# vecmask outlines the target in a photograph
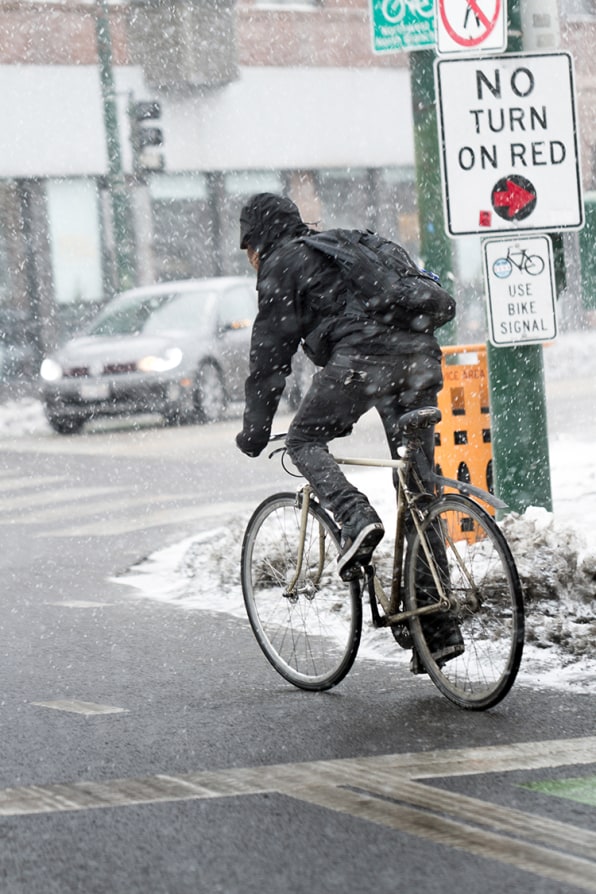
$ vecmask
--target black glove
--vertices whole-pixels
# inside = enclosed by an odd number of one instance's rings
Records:
[[[246,455],[253,458],[259,456],[269,441],[269,432],[248,432],[243,430],[236,435],[236,443],[239,449]]]

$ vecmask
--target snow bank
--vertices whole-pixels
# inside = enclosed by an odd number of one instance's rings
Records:
[[[554,514],[533,506],[522,515],[512,514],[503,521],[503,528],[514,555],[524,590],[526,609],[526,647],[518,683],[541,687],[560,687],[568,690],[596,692],[596,536],[593,528],[586,534],[579,523],[558,522]],[[208,610],[245,618],[240,581],[240,546],[248,517],[156,553],[119,580],[134,587],[144,596],[191,610]],[[400,649],[386,630],[375,630],[367,624],[359,654],[380,660],[407,663],[410,655]],[[381,472],[362,473],[357,482],[369,495],[391,531],[393,508],[388,501],[386,479]],[[381,544],[375,556],[381,575],[390,568],[390,558]]]

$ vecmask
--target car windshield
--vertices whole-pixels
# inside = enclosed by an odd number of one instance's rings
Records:
[[[211,289],[180,294],[140,295],[123,295],[111,302],[98,317],[88,330],[88,334],[98,336],[130,335],[139,334],[154,334],[166,331],[196,329],[200,326],[205,314],[206,303],[212,294]]]

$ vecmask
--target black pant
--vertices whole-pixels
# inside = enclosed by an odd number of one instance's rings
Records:
[[[365,413],[373,407],[379,412],[388,441],[392,458],[396,458],[401,441],[396,427],[403,412],[423,406],[436,406],[436,396],[442,385],[440,360],[420,354],[391,357],[363,357],[351,352],[338,352],[332,357],[327,366],[315,374],[312,385],[303,400],[289,429],[286,442],[289,455],[301,474],[309,481],[324,507],[331,510],[337,522],[343,525],[360,507],[369,505],[367,497],[349,482],[328,452],[327,443],[343,434]],[[433,430],[426,430],[423,447],[431,471],[433,467],[434,439]]]

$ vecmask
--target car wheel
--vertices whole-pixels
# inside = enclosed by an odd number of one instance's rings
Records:
[[[76,434],[81,431],[86,421],[86,419],[67,417],[47,416],[49,423],[53,430],[59,434],[66,435]]]
[[[227,403],[227,397],[222,377],[220,371],[214,363],[206,362],[200,366],[196,376],[195,395],[195,404],[198,420],[205,423],[209,423],[221,419],[225,411]]]

